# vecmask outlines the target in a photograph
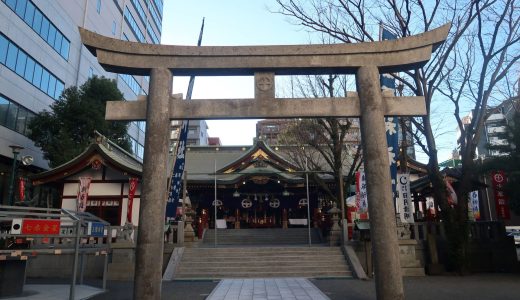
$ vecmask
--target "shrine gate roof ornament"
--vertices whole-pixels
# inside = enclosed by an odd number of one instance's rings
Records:
[[[148,75],[152,68],[170,68],[176,76],[214,76],[237,75],[252,75],[256,72],[273,72],[278,75],[339,74],[354,74],[359,67],[369,65],[377,65],[382,73],[404,71],[420,67],[426,64],[435,48],[444,42],[450,27],[449,23],[435,29],[424,33],[395,40],[346,44],[292,45],[262,46],[186,46],[147,44],[125,41],[106,37],[79,27],[82,42],[96,57],[106,71],[136,75]]]

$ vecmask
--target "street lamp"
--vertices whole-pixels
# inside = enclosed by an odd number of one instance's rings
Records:
[[[13,159],[12,170],[9,183],[8,196],[8,202],[10,206],[14,205],[14,184],[16,175],[17,163],[17,157],[20,152],[24,147],[17,145],[11,145],[9,146],[12,150],[13,155]]]

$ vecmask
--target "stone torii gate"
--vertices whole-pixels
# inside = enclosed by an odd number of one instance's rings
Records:
[[[160,299],[163,244],[163,227],[167,194],[167,161],[170,120],[193,119],[335,117],[359,117],[360,121],[364,156],[374,257],[376,289],[378,299],[404,299],[399,253],[385,133],[384,116],[417,116],[426,114],[424,97],[397,97],[382,95],[379,79],[380,73],[400,72],[425,66],[432,53],[446,38],[451,24],[447,24],[434,30],[398,40],[351,44],[271,46],[177,46],[144,44],[113,39],[80,28],[82,42],[98,60],[106,71],[126,74],[150,76],[149,94],[146,101],[142,100],[127,102],[107,102],[106,120],[147,120],[144,151],[142,197],[139,215],[139,231],[136,249],[136,262],[134,288],[134,299]],[[338,98],[308,99],[275,99],[275,75],[306,75],[310,74],[355,74],[358,96]],[[213,99],[185,101],[172,95],[172,76],[209,76],[254,75],[255,99]]]

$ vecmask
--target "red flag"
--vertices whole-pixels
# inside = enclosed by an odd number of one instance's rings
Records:
[[[138,182],[138,178],[134,178],[132,176],[129,180],[129,185],[128,202],[127,219],[126,217],[127,222],[132,223],[132,215],[133,201],[134,197],[137,187]]]
[[[25,197],[25,179],[23,177],[19,177],[19,196],[20,202],[23,202]]]
[[[77,210],[83,212],[86,210],[88,194],[91,181],[91,177],[80,177],[79,179],[80,181],[78,195],[78,205]]]

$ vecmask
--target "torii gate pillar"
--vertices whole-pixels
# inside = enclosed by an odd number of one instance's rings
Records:
[[[399,249],[392,193],[390,184],[380,184],[391,182],[391,178],[389,170],[389,159],[386,144],[386,135],[384,113],[384,105],[379,78],[379,69],[375,66],[363,66],[358,69],[356,76],[356,85],[360,100],[360,108],[361,112],[360,123],[367,189],[368,204],[371,226],[371,237],[376,278],[376,292],[378,300],[389,299],[395,300],[404,299],[404,295],[399,254]]]
[[[169,100],[172,93],[172,74],[170,70],[165,68],[156,68],[151,70],[150,77],[149,94],[146,113],[147,123],[147,130],[145,136],[143,167],[143,179],[139,215],[139,227],[136,246],[136,258],[134,280],[134,299],[160,299],[161,291],[164,241],[164,219],[167,195],[167,174],[168,148],[170,132],[169,123]]]

